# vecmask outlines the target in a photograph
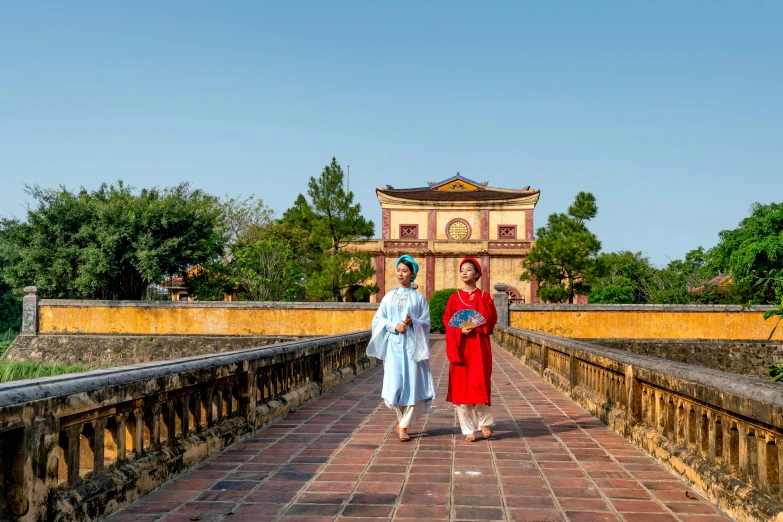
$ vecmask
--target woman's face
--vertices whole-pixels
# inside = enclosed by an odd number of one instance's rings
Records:
[[[473,264],[469,262],[466,262],[461,265],[460,270],[460,275],[462,282],[470,284],[475,283],[478,275],[476,269]]]
[[[398,282],[404,286],[408,286],[410,283],[413,276],[413,272],[403,262],[397,265],[396,275]]]

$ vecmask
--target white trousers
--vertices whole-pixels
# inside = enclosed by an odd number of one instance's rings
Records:
[[[424,408],[424,401],[422,400],[411,406],[404,406],[394,405],[393,408],[397,414],[399,427],[407,429],[410,425],[418,420]]]
[[[481,426],[495,426],[495,420],[490,406],[483,404],[454,404],[458,417],[461,429],[463,435],[468,435],[480,430]]]

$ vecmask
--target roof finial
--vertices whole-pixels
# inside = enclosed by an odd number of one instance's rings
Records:
[[[460,171],[459,170],[456,172],[457,176],[459,176],[460,175]]]

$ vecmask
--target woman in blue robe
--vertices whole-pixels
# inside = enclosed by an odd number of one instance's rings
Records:
[[[399,286],[384,296],[372,323],[372,337],[367,349],[367,354],[384,361],[384,375],[382,397],[389,408],[395,410],[398,420],[397,432],[401,441],[410,440],[406,429],[423,414],[428,414],[436,393],[428,360],[430,356],[429,344],[430,322],[429,306],[425,298],[411,286],[420,268],[410,255],[403,255],[397,261],[396,273]]]

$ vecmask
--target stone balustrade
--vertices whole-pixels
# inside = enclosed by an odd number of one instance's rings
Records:
[[[361,332],[217,354],[192,357],[0,385],[0,520],[27,522],[49,520],[92,520],[113,512],[255,430],[376,363],[365,355],[370,332]]]
[[[616,431],[634,442],[658,460],[700,489],[717,505],[740,520],[757,521],[783,520],[783,392],[783,385],[758,379],[627,352],[590,343],[498,325],[493,333],[497,342]]]

